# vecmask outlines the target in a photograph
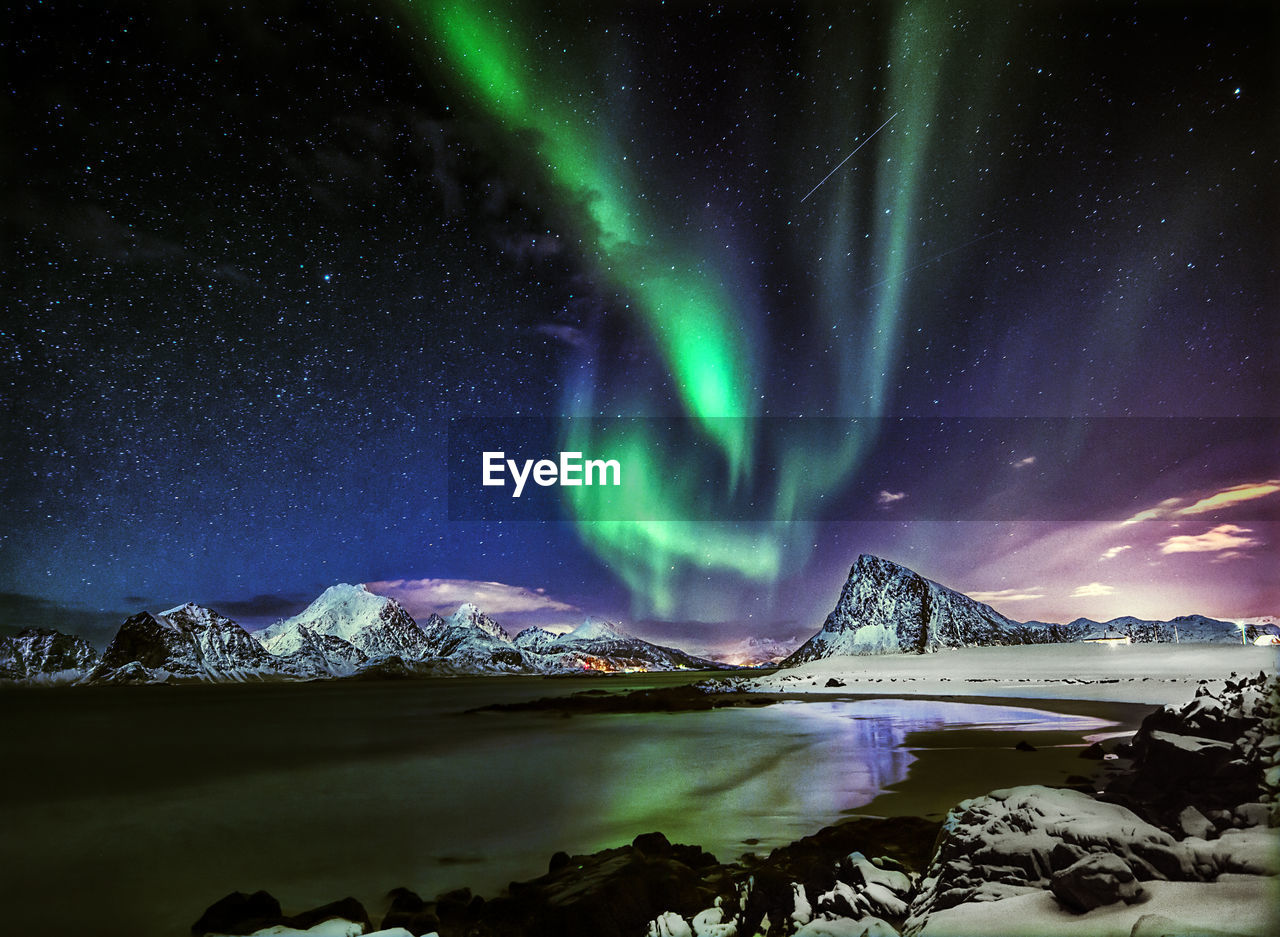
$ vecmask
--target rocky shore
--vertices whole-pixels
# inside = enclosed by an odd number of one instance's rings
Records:
[[[766,855],[724,864],[697,846],[672,844],[660,832],[641,835],[628,845],[583,856],[555,854],[542,877],[512,884],[500,895],[487,900],[465,889],[425,899],[405,887],[392,890],[376,917],[352,899],[290,916],[266,893],[228,895],[210,907],[192,927],[193,934],[287,934],[482,937],[851,937],[1078,934],[1107,935],[1269,934],[1277,932],[1273,900],[1280,871],[1280,688],[1275,677],[1261,674],[1200,684],[1193,701],[1154,710],[1131,740],[1086,748],[1080,781],[1072,789],[1029,785],[992,792],[957,804],[941,823],[915,817],[853,818]],[[633,703],[658,708],[677,701],[645,698]],[[578,701],[590,710],[596,695]]]

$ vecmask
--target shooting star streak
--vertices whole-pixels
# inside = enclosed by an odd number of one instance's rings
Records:
[[[897,116],[899,112],[895,112],[890,117],[863,140],[835,167],[816,185],[804,196],[800,200],[801,204],[819,188],[846,163],[871,139],[885,126]]]

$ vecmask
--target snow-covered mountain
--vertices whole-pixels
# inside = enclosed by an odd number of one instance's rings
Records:
[[[637,640],[622,630],[620,625],[598,617],[592,616],[587,618],[573,630],[558,636],[557,641],[560,645],[607,642],[613,642]]]
[[[281,668],[293,675],[305,678],[322,678],[332,676],[347,676],[355,673],[369,661],[369,656],[347,641],[334,635],[316,632],[304,625],[299,625],[279,635],[269,651],[279,658]]]
[[[94,682],[159,682],[169,679],[215,681],[234,681],[283,676],[284,672],[276,659],[238,624],[212,610],[187,603],[156,616],[144,611],[126,620],[101,656],[101,660],[87,677]]]
[[[303,627],[315,634],[336,637],[348,643],[372,660],[396,656],[406,660],[419,660],[427,654],[426,637],[412,617],[395,599],[370,593],[364,585],[339,584],[328,588],[302,612],[295,616],[276,622],[256,634],[258,640],[271,654],[285,656],[302,646],[303,639],[296,632]]]
[[[634,670],[659,671],[690,669],[721,669],[726,665],[694,656],[678,649],[650,643],[625,632],[619,624],[595,617],[589,617],[573,630],[558,637],[535,656],[543,661],[553,660],[556,669],[565,670],[584,669],[606,671],[621,671]]]
[[[1070,631],[1074,637],[1085,638],[1117,633],[1128,636],[1135,643],[1241,643],[1241,631],[1236,622],[1219,620],[1199,615],[1185,615],[1166,621],[1141,619],[1131,616],[1125,616],[1102,622],[1079,618],[1062,627]]]
[[[144,611],[126,620],[100,658],[84,640],[52,631],[29,631],[0,641],[0,680],[34,681],[38,674],[58,673],[60,682],[150,683],[172,681],[242,681],[252,679],[310,680],[337,677],[391,677],[505,673],[543,674],[600,671],[701,669],[723,666],[628,635],[619,625],[590,617],[571,633],[559,636],[537,628],[526,629],[515,640],[498,622],[471,603],[464,603],[446,619],[432,613],[422,628],[395,599],[370,593],[365,586],[340,584],[327,589],[300,614],[276,622],[254,635],[215,611],[190,603],[156,614]]]
[[[913,571],[878,557],[862,554],[852,568],[837,603],[819,631],[782,663],[785,667],[824,657],[937,650],[944,647],[1069,642],[1111,634],[1128,635],[1133,642],[1239,643],[1240,631],[1236,624],[1193,614],[1162,622],[1127,616],[1100,623],[1083,617],[1066,624],[1015,621],[980,602],[923,577]]]
[[[553,651],[557,635],[539,627],[534,626],[523,630],[514,638],[513,643],[517,648],[535,653],[548,653]]]
[[[442,659],[459,672],[480,673],[515,673],[531,671],[524,654],[514,645],[510,636],[498,623],[470,603],[465,603],[446,619],[433,614],[423,628],[426,649],[424,658]]]
[[[926,579],[911,570],[881,558],[864,554],[854,564],[836,605],[819,631],[783,662],[787,667],[811,660],[838,655],[894,653],[973,645],[1025,643],[1024,629],[985,604]]]
[[[98,664],[99,656],[95,649],[83,638],[44,628],[27,628],[11,636],[0,637],[0,680],[19,680],[37,682],[62,682],[74,680]]]
[[[502,642],[511,643],[513,638],[501,625],[488,615],[481,611],[475,604],[468,602],[462,604],[446,621],[455,626],[468,626],[479,630]]]

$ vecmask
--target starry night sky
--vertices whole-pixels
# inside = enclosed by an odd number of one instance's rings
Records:
[[[422,613],[475,594],[506,622],[568,623],[587,611],[624,619],[646,636],[695,644],[748,634],[807,635],[822,621],[857,553],[875,552],[982,598],[1016,619],[1278,612],[1280,320],[1276,209],[1280,201],[1280,16],[1272,3],[943,3],[765,6],[631,3],[620,8],[336,1],[327,3],[24,3],[6,11],[0,350],[0,626],[43,624],[105,638],[126,613],[196,600],[254,626],[296,610],[334,581],[376,583]],[[641,453],[653,497],[690,524],[601,523],[588,504],[567,502],[562,522],[449,520],[449,425],[461,417],[680,416],[704,444],[695,458],[649,432],[615,441]],[[1069,428],[972,442],[973,420],[998,417],[1126,418],[1100,447]],[[731,523],[672,479],[709,477],[775,505],[771,523]],[[784,417],[876,417],[877,432],[855,438]],[[894,417],[946,419],[930,446],[895,438]]]

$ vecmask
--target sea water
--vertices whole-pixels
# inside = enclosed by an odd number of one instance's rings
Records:
[[[9,692],[0,697],[0,728],[10,757],[0,785],[0,863],[7,929],[23,934],[182,935],[208,904],[231,891],[269,890],[290,913],[353,894],[378,918],[388,889],[405,885],[426,897],[464,885],[491,896],[508,882],[542,875],[552,852],[584,853],[628,843],[639,833],[660,829],[674,842],[697,843],[723,860],[769,850],[826,826],[905,777],[913,757],[902,743],[910,731],[945,727],[1092,730],[1107,725],[1088,718],[998,706],[896,699],[802,702],[673,714],[556,715],[464,712],[476,706],[620,684],[613,680],[494,679],[203,687],[111,687]],[[675,678],[648,677],[629,685],[651,685]]]

